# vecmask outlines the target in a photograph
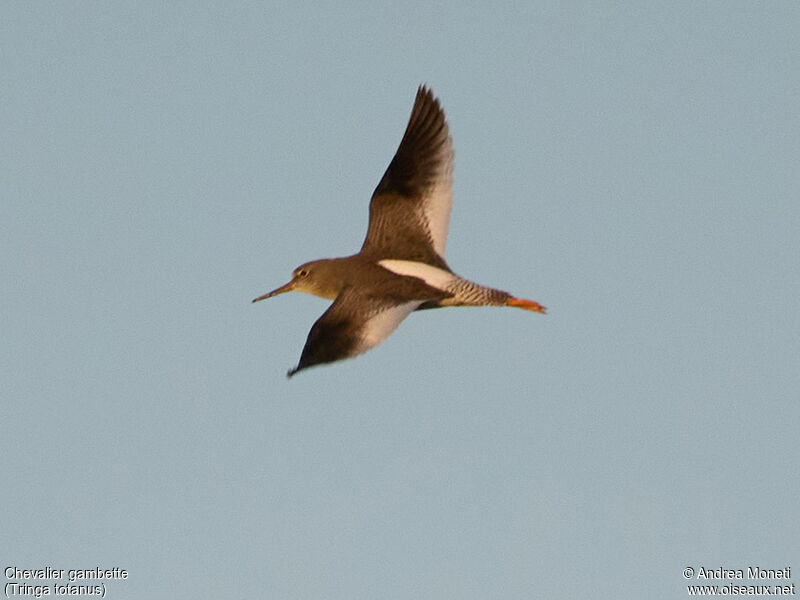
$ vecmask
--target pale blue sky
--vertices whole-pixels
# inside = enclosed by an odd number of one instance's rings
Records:
[[[0,7],[0,131],[0,221],[2,436],[0,559],[4,566],[123,567],[131,579],[109,588],[109,598],[463,599],[676,598],[685,596],[684,566],[800,568],[800,313],[800,9],[795,2],[569,3],[494,4],[272,3],[17,3]],[[356,252],[366,229],[368,199],[402,136],[417,86],[425,81],[441,99],[453,133],[457,164],[447,260],[461,275],[544,303],[549,315],[497,309],[450,309],[413,314],[380,347],[355,360],[285,378],[326,301],[293,293],[251,306],[250,299],[285,282],[294,267],[307,260]]]

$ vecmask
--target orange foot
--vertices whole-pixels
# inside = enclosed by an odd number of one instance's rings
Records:
[[[507,305],[527,310],[544,314],[546,313],[546,308],[538,303],[534,301],[526,299],[520,298],[510,297],[507,301]]]

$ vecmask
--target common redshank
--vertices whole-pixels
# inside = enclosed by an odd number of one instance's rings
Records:
[[[453,149],[447,122],[439,102],[427,87],[420,85],[406,130],[395,155],[375,190],[370,201],[368,230],[360,251],[352,256],[311,261],[296,267],[288,283],[252,301],[256,302],[285,292],[299,291],[334,301],[311,328],[298,365],[287,373],[288,378],[306,368],[359,355],[376,346],[393,332],[402,320],[415,310],[453,306],[510,306],[541,313],[546,309],[539,303],[474,283],[455,274],[443,259],[452,200]]]

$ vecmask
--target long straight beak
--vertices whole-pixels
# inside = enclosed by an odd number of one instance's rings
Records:
[[[291,280],[286,284],[270,292],[256,298],[252,301],[253,303],[287,292],[294,290],[294,280]]]

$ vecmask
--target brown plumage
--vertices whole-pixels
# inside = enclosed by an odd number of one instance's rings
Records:
[[[546,309],[534,301],[515,297],[506,292],[480,285],[455,275],[443,259],[452,199],[451,189],[453,162],[452,141],[444,114],[438,101],[427,87],[420,86],[408,124],[397,151],[372,196],[367,234],[360,252],[348,257],[311,261],[295,269],[288,283],[252,301],[256,302],[289,291],[299,291],[334,300],[331,305],[312,327],[297,366],[288,372],[289,377],[305,368],[358,355],[377,345],[391,333],[406,316],[415,310],[451,306],[512,306],[544,314]]]

